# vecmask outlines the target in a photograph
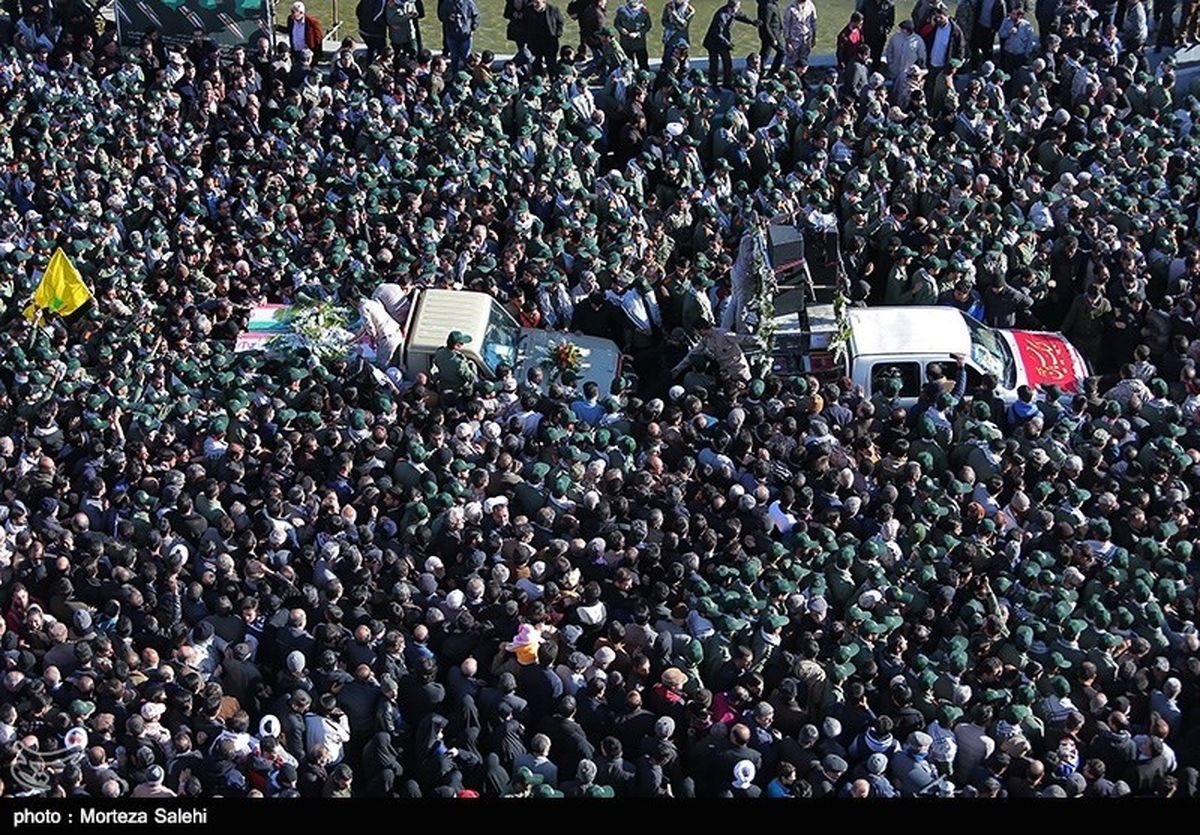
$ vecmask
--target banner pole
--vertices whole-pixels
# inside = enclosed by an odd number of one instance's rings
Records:
[[[34,321],[33,326],[30,331],[30,338],[27,346],[27,350],[32,350],[36,341],[36,337],[40,328],[43,315],[42,308],[38,307],[36,309],[36,317]]]
[[[276,0],[266,0],[264,5],[267,19],[264,22],[265,28],[271,47],[273,53],[277,43],[276,21],[277,19],[277,4]]]

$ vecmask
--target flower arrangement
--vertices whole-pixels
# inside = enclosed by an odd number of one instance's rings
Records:
[[[288,310],[286,320],[290,332],[272,338],[271,345],[277,348],[291,348],[306,347],[322,362],[347,356],[354,347],[356,336],[351,330],[353,315],[349,308],[339,306],[330,301],[297,303]]]
[[[744,331],[754,337],[754,350],[749,362],[758,376],[765,376],[771,370],[776,328],[774,300],[778,292],[778,280],[769,259],[766,226],[757,220],[745,233],[750,238],[749,263],[745,265],[744,272],[747,290],[742,313]]]
[[[549,370],[554,379],[558,379],[566,372],[579,373],[583,366],[583,351],[576,343],[564,338],[557,340],[551,340],[543,349],[543,354],[540,359],[540,364]]]
[[[844,292],[839,289],[836,294],[833,303],[834,317],[837,329],[830,343],[829,348],[836,363],[840,364],[845,361],[846,351],[851,333],[851,328],[848,313],[848,300]]]

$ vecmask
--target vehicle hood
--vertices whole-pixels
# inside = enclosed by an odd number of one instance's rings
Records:
[[[1056,384],[1065,394],[1076,394],[1082,391],[1084,381],[1089,374],[1087,362],[1080,353],[1061,333],[1019,330],[1000,330],[1008,343],[1016,360],[1018,383],[1036,388]]]
[[[611,390],[611,383],[620,375],[621,353],[617,345],[609,339],[528,328],[523,328],[521,332],[520,353],[520,379],[524,379],[526,370],[542,362],[549,343],[567,340],[581,348],[582,365],[579,386],[588,381],[595,381],[600,388],[601,397],[607,397]],[[552,375],[547,368],[546,379]]]

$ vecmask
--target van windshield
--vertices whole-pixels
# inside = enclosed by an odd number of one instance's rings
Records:
[[[1001,385],[1008,389],[1014,388],[1016,381],[1015,361],[1007,344],[996,330],[983,324],[964,312],[963,317],[968,327],[971,339],[971,360],[983,370],[994,376]]]
[[[480,356],[490,372],[495,375],[499,364],[505,364],[512,368],[516,368],[520,328],[514,320],[498,303],[492,302],[486,329],[480,345]]]

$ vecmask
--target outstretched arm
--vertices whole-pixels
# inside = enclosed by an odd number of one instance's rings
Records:
[[[951,393],[955,398],[962,398],[966,392],[967,382],[967,373],[964,355],[957,354],[953,356],[957,364],[957,368],[955,385]]]

